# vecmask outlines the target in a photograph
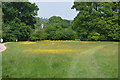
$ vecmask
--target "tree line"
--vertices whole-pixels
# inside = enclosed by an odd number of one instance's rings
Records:
[[[71,25],[71,21],[60,18],[62,17],[56,16],[54,16],[50,18],[49,17],[48,21],[45,22],[45,21],[36,20],[38,21],[36,24],[36,29],[38,29],[34,31],[36,32],[33,32],[31,36],[31,40],[35,40],[33,41],[40,40],[69,40],[77,38],[77,34],[76,31],[73,30]],[[41,24],[44,24],[44,28],[43,29],[39,28]]]
[[[21,41],[25,41],[32,40],[30,41],[45,40],[71,40],[78,39],[86,41],[120,41],[120,37],[119,39],[120,33],[120,28],[118,16],[120,11],[120,7],[118,2],[74,2],[74,4],[72,7],[72,9],[76,9],[76,11],[80,11],[79,12],[73,21],[63,19],[59,16],[53,16],[47,20],[47,19],[44,20],[38,17],[34,17],[37,15],[37,11],[39,10],[38,6],[34,3],[26,2],[4,2],[3,1],[2,6],[3,28],[3,37],[4,41],[14,41],[16,40]],[[41,24],[43,24],[43,28],[41,28]]]

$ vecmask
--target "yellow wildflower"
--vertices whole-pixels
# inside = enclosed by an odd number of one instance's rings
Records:
[[[21,44],[35,44],[37,42],[32,42],[29,41],[25,42],[18,42]]]
[[[72,53],[76,52],[76,50],[68,49],[26,49],[28,50],[23,50],[24,53]]]

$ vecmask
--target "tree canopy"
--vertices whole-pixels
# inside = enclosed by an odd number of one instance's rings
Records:
[[[72,8],[77,10],[78,11],[79,11],[78,15],[75,17],[72,23],[73,27],[74,30],[77,31],[78,35],[81,40],[118,40],[116,41],[120,40],[119,35],[120,37],[120,25],[118,23],[118,19],[119,9],[118,4],[120,3],[116,2],[74,2],[74,4]]]
[[[3,19],[3,35],[4,41],[15,41],[13,40],[17,39],[21,41],[22,40],[29,40],[32,30],[36,29],[35,28],[34,23],[35,25],[36,21],[35,16],[37,15],[37,11],[40,9],[33,3],[33,4],[29,2],[14,2],[16,3],[12,2],[4,2],[2,3]]]

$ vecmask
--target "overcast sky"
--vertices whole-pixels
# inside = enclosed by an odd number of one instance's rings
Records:
[[[64,19],[73,20],[77,14],[76,10],[71,9],[71,8],[73,4],[72,0],[71,2],[39,2],[32,0],[28,0],[33,3],[33,2],[37,4],[36,5],[39,7],[38,16],[38,17],[42,17],[49,18],[53,16],[59,16],[63,18]]]

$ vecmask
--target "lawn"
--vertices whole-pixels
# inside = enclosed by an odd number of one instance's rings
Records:
[[[40,41],[36,42],[15,42],[7,44],[7,50],[2,53],[2,74],[3,78],[9,77],[12,78],[117,78],[118,76],[118,42],[95,42],[77,41]]]

